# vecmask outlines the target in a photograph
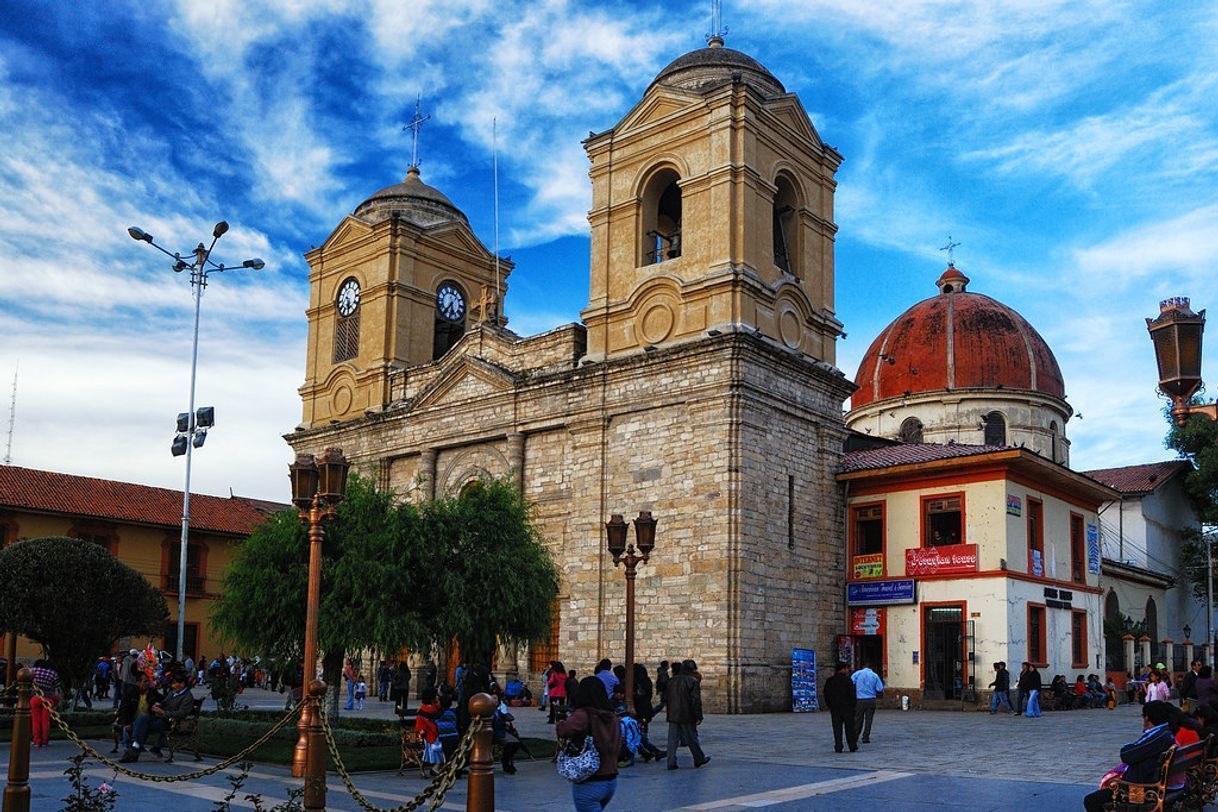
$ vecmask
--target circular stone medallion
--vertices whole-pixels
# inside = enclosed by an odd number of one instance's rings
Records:
[[[345,414],[350,410],[353,400],[353,394],[351,388],[346,385],[341,385],[332,393],[332,407],[334,415],[341,415]]]
[[[643,314],[639,322],[639,331],[643,339],[650,344],[657,344],[665,340],[671,334],[675,321],[674,312],[668,304],[658,303],[648,308]]]
[[[781,314],[779,318],[779,333],[784,344],[791,349],[796,349],[800,347],[802,340],[802,330],[799,316],[794,310],[786,309]]]

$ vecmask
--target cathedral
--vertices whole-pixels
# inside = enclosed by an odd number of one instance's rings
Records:
[[[847,435],[841,407],[856,387],[835,365],[835,342],[843,334],[834,310],[834,176],[842,158],[815,130],[800,100],[760,63],[713,36],[707,46],[681,56],[662,70],[617,124],[585,140],[592,188],[590,297],[580,321],[531,337],[507,330],[495,293],[512,266],[486,249],[459,208],[411,167],[404,181],[376,192],[343,219],[321,246],[307,253],[311,287],[302,424],[285,439],[301,454],[340,446],[361,472],[408,498],[429,499],[484,477],[512,477],[536,507],[536,518],[562,574],[552,640],[500,655],[497,669],[531,674],[553,657],[582,672],[603,656],[620,662],[624,654],[624,580],[606,549],[604,525],[611,515],[651,511],[658,521],[655,550],[637,579],[636,659],[644,663],[691,657],[698,660],[707,711],[742,712],[789,709],[792,648],[829,650],[844,620],[845,508],[836,476]]]

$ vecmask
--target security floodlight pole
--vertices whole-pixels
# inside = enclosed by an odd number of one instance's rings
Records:
[[[146,242],[175,260],[173,270],[178,273],[190,269],[190,282],[195,302],[187,436],[185,477],[179,562],[177,635],[175,656],[179,663],[184,662],[184,636],[187,582],[188,542],[190,514],[190,488],[192,453],[199,430],[195,405],[201,299],[211,271],[221,272],[238,267],[260,269],[266,264],[259,258],[245,260],[241,266],[226,267],[211,260],[211,253],[217,241],[229,228],[227,222],[221,221],[213,228],[213,241],[206,248],[201,241],[192,252],[195,260],[188,264],[179,253],[172,253],[155,243],[153,236],[134,226],[128,228],[129,235],[137,241]]]

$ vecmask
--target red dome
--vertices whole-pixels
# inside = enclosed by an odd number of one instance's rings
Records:
[[[1065,400],[1065,390],[1060,368],[1049,346],[1034,328],[1014,310],[985,295],[967,292],[968,278],[951,265],[939,279],[940,294],[914,305],[891,323],[874,341],[860,364],[855,381],[859,388],[852,397],[852,410],[882,399],[943,390],[998,389],[1035,392]]]

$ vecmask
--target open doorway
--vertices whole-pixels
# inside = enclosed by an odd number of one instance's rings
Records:
[[[924,658],[923,663],[924,699],[962,699],[965,683],[964,654],[964,605],[948,605],[944,606],[927,606],[923,608],[923,624]]]

